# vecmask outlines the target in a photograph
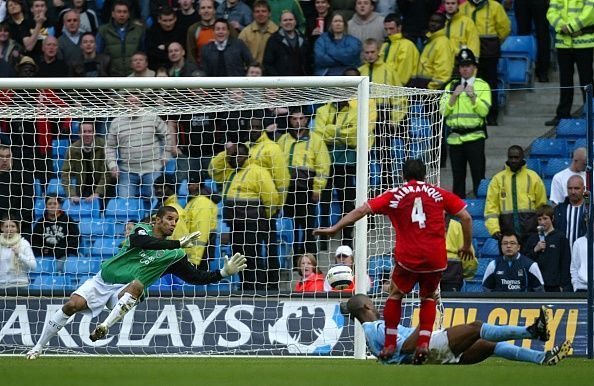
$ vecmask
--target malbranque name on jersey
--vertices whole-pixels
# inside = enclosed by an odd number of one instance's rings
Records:
[[[398,188],[394,190],[394,200],[390,200],[390,208],[397,208],[401,200],[409,194],[412,193],[423,192],[425,193],[436,202],[439,202],[443,200],[443,197],[439,191],[433,187],[424,184],[420,184],[415,186],[405,186]]]

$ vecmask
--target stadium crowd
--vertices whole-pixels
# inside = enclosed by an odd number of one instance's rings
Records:
[[[534,10],[524,1],[467,0],[422,1],[322,0],[198,0],[84,1],[7,0],[0,5],[0,77],[197,76],[289,76],[368,75],[373,83],[449,90],[440,105],[450,131],[443,140],[450,146],[455,192],[464,199],[466,163],[470,164],[475,196],[485,175],[484,151],[487,125],[498,125],[497,66],[502,44],[512,29],[507,10],[514,8],[520,34],[531,34],[532,18],[539,47],[535,73],[540,82],[548,82],[551,51],[549,25],[555,29],[561,86],[573,85],[573,66],[576,62],[581,85],[592,84],[594,5],[579,0],[581,11],[558,0]],[[327,247],[327,240],[316,240],[311,232],[316,224],[329,226],[332,203],[339,202],[341,214],[354,209],[357,106],[354,101],[312,106],[159,117],[155,114],[79,123],[79,140],[71,143],[60,167],[56,168],[52,142],[72,135],[73,121],[54,122],[46,119],[1,121],[0,126],[0,213],[3,218],[0,261],[0,288],[26,285],[22,271],[35,270],[28,252],[19,252],[10,241],[22,236],[21,250],[30,244],[35,254],[61,260],[80,247],[78,229],[62,209],[63,200],[76,204],[96,201],[102,211],[113,198],[142,197],[142,208],[150,214],[161,205],[177,205],[183,232],[202,230],[202,244],[187,252],[193,264],[204,266],[214,258],[217,228],[222,220],[228,228],[230,250],[248,256],[248,266],[240,279],[244,290],[279,289],[279,216],[293,218],[293,260],[288,264],[302,275],[296,290],[326,290],[317,263],[316,254]],[[561,197],[550,198],[557,207],[547,207],[546,189],[540,177],[526,166],[522,147],[511,146],[505,170],[493,177],[488,189],[484,214],[487,228],[501,248],[495,261],[485,270],[484,290],[584,290],[584,229],[582,225],[585,155],[576,149],[572,164],[558,181]],[[370,151],[384,146],[382,128],[373,126],[382,112],[388,109],[394,132],[409,124],[402,110],[370,101]],[[476,270],[476,261],[458,261],[453,253],[447,287],[456,291]],[[562,93],[552,126],[571,116],[572,94]],[[34,177],[46,194],[43,218],[35,214]],[[348,226],[342,233],[341,248],[353,256],[353,228]],[[448,225],[448,251],[461,238],[457,225]],[[50,181],[58,177],[64,190],[59,198],[49,193]],[[185,207],[178,200],[178,184],[186,179],[188,192]],[[128,104],[143,104],[142,95],[129,95]],[[523,285],[515,275],[531,275],[532,285]],[[3,91],[0,101],[8,104],[13,96]],[[175,171],[162,174],[173,161]],[[60,98],[51,94],[44,97],[53,101]]]

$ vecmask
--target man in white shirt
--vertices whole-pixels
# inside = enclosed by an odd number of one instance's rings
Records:
[[[550,200],[555,206],[563,202],[567,196],[567,182],[570,177],[574,175],[580,175],[585,181],[586,177],[585,171],[586,167],[587,150],[583,147],[579,147],[574,150],[571,165],[567,168],[555,174],[552,179],[550,195]]]

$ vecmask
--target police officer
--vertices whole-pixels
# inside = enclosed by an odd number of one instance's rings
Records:
[[[462,198],[466,198],[466,165],[470,165],[474,193],[476,194],[480,181],[485,178],[486,161],[485,156],[485,141],[487,136],[485,119],[491,106],[491,91],[487,82],[475,76],[478,62],[473,52],[467,48],[463,48],[456,58],[459,72],[461,77],[450,82],[446,87],[446,91],[442,100],[442,110],[448,130],[447,143],[450,149],[450,155],[453,178],[453,192]]]

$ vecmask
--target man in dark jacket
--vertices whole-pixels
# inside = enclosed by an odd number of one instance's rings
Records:
[[[213,41],[203,46],[200,52],[200,65],[205,74],[210,77],[221,76],[245,76],[247,68],[253,61],[252,55],[244,42],[236,38],[230,37],[230,29],[228,21],[224,19],[217,19],[214,24],[214,31],[215,37]]]
[[[280,28],[268,40],[264,53],[264,74],[267,76],[302,76],[311,74],[311,48],[308,41],[296,28],[296,20],[294,15],[289,11],[284,11],[281,16]]]
[[[569,245],[567,239],[562,231],[558,231],[553,227],[554,215],[554,209],[548,205],[544,205],[537,209],[536,213],[538,221],[538,232],[529,236],[527,241],[523,248],[523,254],[530,258],[537,263],[543,276],[545,292],[558,292],[571,290],[570,268],[571,256]]]
[[[498,244],[503,255],[490,262],[486,269],[482,283],[483,289],[487,292],[544,292],[544,286],[542,275],[536,263],[529,258],[520,254],[521,245],[517,234],[510,232],[504,232]]]
[[[159,10],[159,15],[156,23],[148,30],[146,44],[147,54],[149,61],[149,65],[151,69],[156,70],[160,67],[165,67],[169,64],[168,53],[168,47],[173,42],[178,42],[183,48],[186,38],[186,31],[179,28],[177,24],[177,17],[173,9],[167,7]]]

